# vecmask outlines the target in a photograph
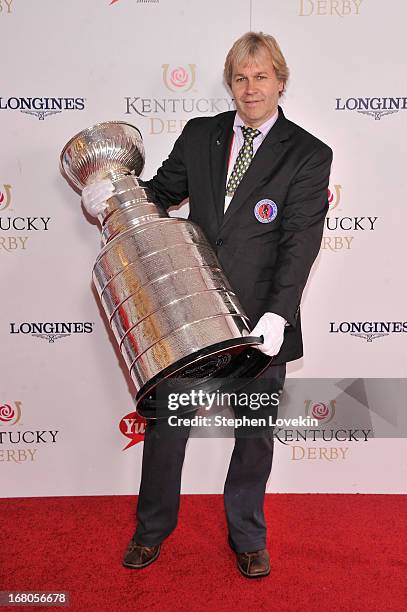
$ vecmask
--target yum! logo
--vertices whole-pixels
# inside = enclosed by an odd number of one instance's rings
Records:
[[[123,450],[126,450],[136,444],[140,442],[144,441],[144,436],[146,425],[146,420],[135,411],[128,414],[121,419],[119,426],[121,433],[130,440]]]
[[[192,89],[196,79],[196,64],[188,64],[188,67],[178,66],[173,67],[168,64],[162,65],[163,71],[163,81],[165,85],[170,91],[186,93]]]

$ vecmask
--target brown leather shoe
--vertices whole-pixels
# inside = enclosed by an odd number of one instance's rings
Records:
[[[160,551],[160,544],[150,547],[139,545],[132,538],[127,548],[122,562],[123,566],[133,569],[141,569],[151,564],[159,557]]]
[[[267,549],[263,549],[261,550],[252,552],[236,553],[238,567],[240,571],[245,577],[254,578],[264,577],[270,574],[270,561]]]

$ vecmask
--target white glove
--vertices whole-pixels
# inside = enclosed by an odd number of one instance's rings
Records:
[[[106,200],[110,197],[114,190],[113,182],[109,179],[104,179],[95,182],[85,187],[82,192],[82,203],[87,212],[92,216],[97,217],[107,206]]]
[[[257,324],[250,334],[253,336],[263,336],[264,340],[263,344],[257,346],[256,348],[265,354],[271,357],[276,355],[280,349],[284,339],[284,333],[286,321],[283,317],[274,313],[266,312],[259,320]]]

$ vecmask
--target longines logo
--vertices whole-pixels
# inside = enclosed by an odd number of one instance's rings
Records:
[[[376,120],[380,120],[384,116],[396,113],[407,108],[407,97],[376,97],[370,98],[367,97],[363,98],[350,98],[344,99],[340,98],[336,98],[336,103],[335,110],[340,111],[354,111],[371,117]]]
[[[29,237],[34,233],[44,231],[48,231],[49,227],[50,217],[39,217],[5,216],[1,214],[6,211],[9,212],[14,210],[12,206],[12,186],[9,184],[4,184],[0,190],[0,252],[13,252],[21,250],[26,250]],[[15,235],[10,235],[10,232],[15,232]]]
[[[328,215],[325,220],[325,231],[321,245],[321,250],[332,252],[344,252],[348,251],[352,248],[355,235],[360,235],[361,232],[371,232],[375,230],[378,217],[364,216],[340,216],[339,213],[343,210],[340,205],[342,197],[342,185],[336,184],[328,188],[328,200],[329,208]],[[333,235],[331,232],[353,232],[344,236],[342,233]],[[331,214],[335,210],[335,217]]]
[[[144,440],[145,429],[146,425],[146,420],[135,411],[128,414],[122,418],[119,424],[119,428],[121,433],[130,440],[127,445],[122,449],[125,450]]]
[[[0,462],[13,463],[21,464],[27,462],[34,462],[37,455],[38,449],[35,445],[40,445],[55,444],[59,430],[26,430],[25,428],[19,429],[23,425],[21,421],[22,409],[22,402],[18,401],[8,401],[0,405]],[[19,423],[18,431],[13,428]],[[10,445],[12,448],[4,448],[4,445]]]
[[[73,334],[88,334],[94,332],[94,323],[88,322],[30,322],[16,323],[10,323],[10,334],[15,334],[30,335],[37,338],[45,340],[49,343],[53,343],[57,340],[71,336]]]
[[[10,14],[12,12],[13,4],[14,0],[0,0],[0,15],[6,14]]]
[[[233,99],[229,97],[213,98],[198,97],[195,87],[197,79],[197,69],[195,64],[176,65],[162,64],[162,78],[165,89],[181,95],[177,97],[171,97],[153,98],[141,96],[131,96],[125,97],[125,114],[135,114],[148,120],[148,134],[157,135],[164,133],[171,133],[175,134],[181,132],[188,119],[195,116],[213,114],[234,109]]]
[[[299,16],[311,16],[315,15],[320,16],[344,17],[354,15],[359,15],[362,2],[362,0],[299,0]]]
[[[0,110],[17,110],[23,113],[31,115],[36,117],[40,120],[44,120],[48,116],[60,113],[69,110],[75,110],[80,111],[85,109],[85,98],[57,97],[37,97],[33,98],[29,97],[12,97],[6,98],[0,97]]]
[[[394,334],[407,333],[407,322],[395,321],[390,322],[388,321],[343,321],[339,323],[335,322],[330,322],[330,328],[329,333],[348,334],[367,341],[368,343],[372,343],[376,339]]]

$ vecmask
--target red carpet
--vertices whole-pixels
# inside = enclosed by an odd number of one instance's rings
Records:
[[[245,579],[236,571],[234,557],[227,544],[221,495],[182,497],[179,527],[165,543],[158,561],[141,572],[121,568],[121,556],[133,529],[134,497],[93,497],[0,499],[1,517],[0,590],[70,591],[70,610],[109,611],[142,610],[229,610],[346,611],[407,610],[407,507],[406,496],[388,495],[268,495],[266,508],[269,528],[269,544],[272,562],[272,574],[267,578],[256,581]],[[24,607],[20,610],[57,609]],[[7,607],[0,610],[18,610]]]

